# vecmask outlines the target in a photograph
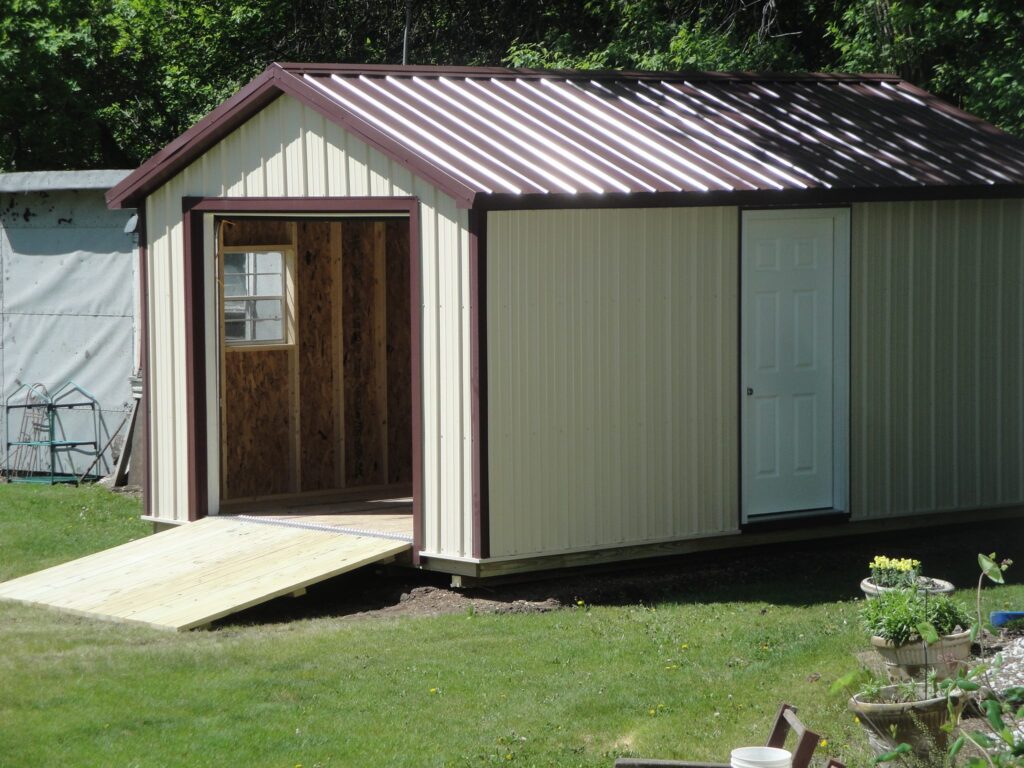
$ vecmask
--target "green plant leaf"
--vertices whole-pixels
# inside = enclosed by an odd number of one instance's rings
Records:
[[[954,758],[962,748],[966,742],[966,738],[964,735],[960,735],[951,745],[948,751],[948,755],[950,759]]]
[[[877,764],[890,761],[900,756],[908,753],[911,749],[910,745],[906,743],[901,743],[892,750],[876,757],[873,762]]]
[[[981,703],[984,709],[989,723],[995,732],[999,733],[1006,728],[1002,718],[1002,708],[1000,702],[994,699],[989,699]]]
[[[972,742],[983,749],[988,750],[994,746],[994,743],[992,739],[982,732],[973,731],[966,735]]]
[[[919,622],[916,626],[917,631],[926,643],[931,644],[938,642],[939,638],[938,632],[932,623],[926,621],[924,622]]]
[[[978,555],[978,562],[984,575],[992,581],[999,584],[1004,584],[1004,579],[1002,571],[997,563],[990,557],[980,553]]]
[[[980,627],[980,624],[976,623],[977,624],[972,625],[970,632],[970,639],[972,643],[976,642]]]
[[[838,694],[848,691],[858,683],[862,677],[863,671],[857,670],[848,673],[840,677],[829,687],[829,694]]]
[[[954,686],[959,689],[966,692],[976,691],[980,689],[980,685],[972,681],[964,679],[958,679],[954,682]]]

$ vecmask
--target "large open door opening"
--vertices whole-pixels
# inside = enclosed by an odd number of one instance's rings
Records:
[[[783,515],[846,512],[849,373],[849,211],[845,209],[749,211],[743,213],[741,253],[741,503],[743,523]]]
[[[226,216],[215,219],[219,314],[219,352],[220,510],[228,512],[247,511],[262,502],[291,502],[407,497],[412,493],[412,407],[409,221],[407,217],[368,217],[329,219]]]

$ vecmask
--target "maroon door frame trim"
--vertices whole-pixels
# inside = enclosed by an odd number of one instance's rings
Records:
[[[182,199],[184,231],[186,397],[188,476],[188,520],[195,520],[207,515],[208,507],[206,368],[202,216],[207,213],[227,214],[250,213],[286,216],[300,214],[323,215],[361,213],[403,213],[408,216],[410,229],[411,359],[413,397],[412,401],[414,562],[418,563],[423,537],[422,490],[423,435],[422,431],[421,316],[422,311],[419,200],[413,197],[267,198],[187,197]]]
[[[486,248],[487,212],[471,209],[468,213],[469,235],[470,347],[471,404],[472,480],[472,518],[473,524],[472,553],[475,558],[488,558],[490,554],[489,517],[487,402],[487,331]]]

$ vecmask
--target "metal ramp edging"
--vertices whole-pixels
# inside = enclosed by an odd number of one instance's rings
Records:
[[[371,537],[397,541],[412,544],[414,537],[402,534],[377,531],[367,529],[339,526],[329,524],[267,518],[251,515],[234,515],[234,519],[265,525],[272,525],[343,534]]]

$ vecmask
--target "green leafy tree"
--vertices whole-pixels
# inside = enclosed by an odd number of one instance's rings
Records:
[[[88,167],[102,161],[128,166],[133,158],[124,152],[110,124],[95,118],[115,98],[114,93],[126,83],[115,79],[117,68],[113,52],[117,31],[106,22],[101,2],[90,0],[0,0],[0,119],[0,167],[17,170],[70,167]]]
[[[133,166],[165,144],[273,61],[334,61],[400,64],[407,8],[410,20],[409,63],[617,69],[893,71],[1010,131],[1024,135],[1024,59],[1021,55],[1024,4],[1013,0],[629,0],[378,0],[0,0],[0,170]]]
[[[879,71],[894,72],[1013,133],[1024,136],[1024,57],[1020,54],[1024,41],[1024,5],[1017,0],[972,0],[968,3],[945,0],[853,0],[836,4],[836,13],[828,25],[828,35],[838,56],[835,68],[847,71]]]

